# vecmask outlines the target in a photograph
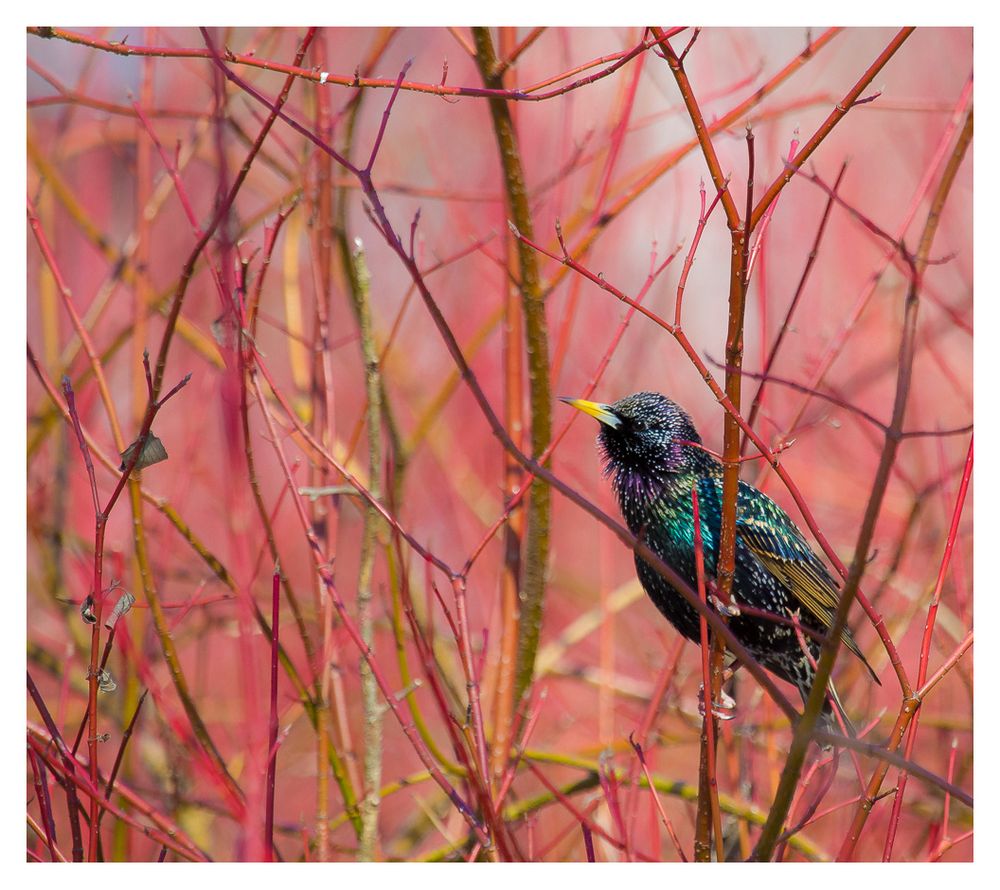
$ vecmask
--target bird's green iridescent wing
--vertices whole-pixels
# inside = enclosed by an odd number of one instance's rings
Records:
[[[768,497],[741,481],[738,501],[737,534],[765,568],[786,585],[805,609],[825,627],[831,627],[839,599],[839,587],[821,560],[817,557],[800,531],[784,511]],[[845,627],[841,635],[842,641],[866,666],[874,679],[879,682],[875,673],[862,654],[849,629]]]

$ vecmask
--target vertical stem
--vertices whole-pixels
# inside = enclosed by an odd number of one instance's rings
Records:
[[[500,621],[499,652],[493,711],[493,733],[490,755],[490,781],[494,791],[507,766],[515,701],[516,670],[518,653],[519,602],[521,569],[521,551],[524,533],[524,514],[522,509],[511,506],[512,500],[526,482],[522,467],[506,449],[503,453],[504,478],[503,483],[505,512],[510,507],[509,517],[503,531],[503,562],[500,581]],[[523,449],[523,357],[521,347],[524,334],[523,314],[518,296],[504,269],[504,308],[502,345],[504,384],[504,423],[515,443]],[[508,237],[505,241],[506,269],[511,267],[510,255],[511,242]],[[507,43],[510,29],[501,29],[501,41]],[[505,56],[509,54],[510,46],[502,45]]]
[[[150,267],[153,247],[152,218],[146,212],[154,197],[153,139],[141,137],[143,126],[137,122],[136,136],[136,194],[134,216],[137,237],[134,258],[137,273],[134,280],[133,303],[132,368],[141,368],[142,353],[149,339],[148,327],[149,307],[155,302],[155,293],[147,271]],[[145,411],[147,396],[144,374],[134,373],[132,380],[132,404],[131,419],[133,428],[139,428]],[[155,60],[148,58],[143,60],[139,105],[146,111],[155,103],[154,84]],[[125,659],[123,663],[123,715],[132,707],[138,711],[139,681]],[[125,830],[124,822],[115,821],[111,857],[115,861],[130,861],[132,834]],[[148,627],[148,618],[144,613],[133,618],[132,630],[141,638]],[[131,589],[139,589],[140,581],[137,563],[130,559]],[[131,757],[126,757],[122,767],[122,778],[127,781],[130,776]],[[146,43],[152,44],[156,40],[157,28],[147,28],[145,32]],[[122,809],[128,809],[128,803],[121,801]]]
[[[710,644],[708,628],[705,616],[701,615],[699,620],[702,663],[703,720],[700,751],[698,804],[695,828],[695,861],[711,861],[712,839],[714,835],[718,861],[722,861],[721,815],[719,809],[716,773],[716,755],[719,726],[714,711],[716,696],[716,651],[722,643],[714,633]],[[692,502],[697,586],[700,600],[707,604],[703,546],[697,485],[692,487]]]
[[[727,211],[727,219],[731,235],[729,311],[725,354],[726,360],[725,390],[734,411],[739,414],[741,403],[743,341],[750,235],[748,223],[753,205],[754,171],[754,135],[748,124],[746,134],[748,152],[747,207],[745,221]],[[734,414],[727,412],[724,418],[723,487],[719,550],[717,562],[718,596],[723,603],[730,602],[735,569],[737,499],[740,481],[740,426]],[[722,859],[721,819],[719,815],[715,763],[719,727],[713,711],[713,704],[721,694],[726,644],[716,635],[712,635],[710,662],[704,695],[706,699],[702,751],[704,766],[699,796],[699,813],[706,800],[710,804],[718,860]],[[710,141],[707,137],[703,145],[710,169],[716,178],[718,164]],[[723,188],[720,194],[726,211],[728,188]],[[699,519],[695,518],[695,532],[700,540]],[[690,107],[696,107],[693,95],[688,91]],[[697,493],[693,490],[692,494],[697,517]],[[701,623],[707,638],[707,627],[703,617]],[[703,642],[703,653],[707,644],[706,638]],[[678,62],[678,71],[684,72]]]
[[[381,391],[378,352],[374,337],[370,301],[370,276],[362,246],[359,239],[352,259],[354,271],[351,277],[356,286],[351,288],[359,325],[361,350],[364,363],[366,392],[369,464],[369,489],[373,497],[380,498],[382,488]],[[382,711],[377,684],[367,661],[361,660],[362,705],[364,713],[364,771],[365,795],[361,803],[362,830],[358,854],[358,860],[370,861],[375,858],[377,838],[379,795],[382,771]],[[368,505],[365,514],[358,580],[358,620],[361,636],[370,651],[374,651],[371,583],[379,520],[378,512]]]
[[[511,740],[511,727],[514,710],[516,671],[518,652],[519,588],[524,521],[523,511],[515,506],[510,511],[503,533],[503,563],[500,582],[500,648],[497,672],[493,714],[493,735],[491,749],[490,781],[495,783],[505,772]],[[504,415],[505,424],[519,447],[523,445],[520,434],[522,427],[522,390],[520,336],[522,330],[520,307],[513,292],[508,290],[505,306],[504,335],[505,410]],[[525,481],[523,469],[506,450],[503,457],[505,511]]]
[[[275,784],[278,728],[277,699],[280,601],[280,567],[275,564],[272,582],[271,662],[266,782],[264,855],[265,861],[273,861],[274,849],[273,837],[274,817]]]
[[[729,601],[735,564],[736,506],[739,481],[739,442],[740,428],[735,415],[739,414],[741,399],[741,369],[743,350],[743,330],[750,228],[749,223],[752,200],[754,154],[752,131],[748,129],[749,166],[747,208],[747,221],[741,220],[698,102],[683,65],[683,55],[679,57],[667,41],[663,41],[664,56],[674,77],[690,117],[707,166],[722,204],[731,236],[729,307],[726,347],[726,368],[725,391],[733,410],[726,413],[724,421],[723,492],[719,550],[716,573],[719,584],[719,596],[724,603]],[[666,35],[654,27],[653,33],[661,39]]]
[[[550,507],[550,488],[542,479],[535,479],[527,508],[527,525],[524,551],[515,693],[515,700],[520,698],[532,679],[541,627],[549,544]],[[522,239],[518,239],[519,283],[522,299],[531,419],[531,453],[537,457],[544,452],[551,437],[551,401],[547,326],[536,254]],[[533,229],[519,146],[508,104],[503,98],[492,96],[488,100],[497,139],[511,219],[522,235],[533,239]],[[496,74],[498,62],[488,27],[473,28],[477,52],[476,61],[485,85],[490,88],[502,89],[502,78]]]
[[[734,411],[739,414],[741,407],[741,394],[743,346],[746,288],[745,265],[750,234],[741,221],[731,232],[731,259],[728,324],[725,352],[726,358],[725,391]],[[723,478],[722,512],[717,574],[720,600],[727,603],[730,599],[735,567],[736,513],[740,467],[739,455],[741,427],[733,413],[727,412],[724,419]]]
[[[330,242],[332,223],[332,159],[323,152],[310,156],[310,162],[315,164],[315,188],[310,191],[313,268],[318,270],[314,283],[315,314],[314,355],[309,363],[313,395],[319,390],[327,394],[313,414],[314,428],[323,442],[332,448],[334,439],[333,382],[328,376],[322,384],[323,367],[319,357],[326,353],[328,303],[332,286]],[[317,842],[316,856],[321,862],[330,860],[329,813],[329,776],[324,749],[330,742],[331,696],[335,703],[343,700],[340,685],[340,673],[334,671],[333,663],[340,658],[331,654],[333,610],[328,593],[318,578],[314,580],[315,592],[320,608],[322,627],[321,657],[318,663],[320,719],[317,725],[316,756],[317,778],[315,823]],[[324,529],[327,552],[335,552],[338,512],[335,499],[322,498],[312,501],[310,508],[316,527]],[[317,133],[325,140],[331,141],[333,131],[329,90],[318,90],[313,93]],[[347,774],[353,783],[357,782],[352,747],[345,720],[339,720],[341,731],[341,746],[346,756]],[[321,33],[312,48],[311,60],[322,69],[326,68],[326,33]],[[329,485],[328,467],[313,464],[308,471],[313,485]],[[342,714],[343,708],[337,708],[336,714]]]
[[[370,312],[368,305],[368,281],[359,282],[359,273],[347,232],[349,190],[340,187],[334,193],[332,183],[332,157],[322,151],[319,159],[321,216],[330,222],[323,227],[324,257],[328,242],[336,247],[344,276],[347,281],[352,308],[360,329],[371,329]],[[355,126],[365,93],[359,90],[337,117],[340,127],[343,155],[349,157],[354,142]],[[369,533],[374,534],[371,516],[366,512],[364,533],[369,563],[367,571],[368,583],[362,583],[366,572],[364,554],[359,569],[359,609],[366,594],[370,602],[371,560],[373,556],[374,539],[369,544]],[[385,397],[383,379],[377,368],[378,354],[372,352],[376,370],[375,379],[378,386],[378,397],[375,403],[384,416],[390,443],[397,446],[398,440],[394,420]],[[368,849],[375,838],[377,796],[367,805],[368,823],[358,816],[359,840],[362,849]],[[381,29],[359,70],[366,71],[371,69],[384,52],[394,33],[393,29]],[[334,119],[330,113],[328,91],[320,90],[317,94],[323,124],[321,134],[326,142],[332,141]],[[320,797],[317,816],[317,827],[323,842],[324,858],[330,858],[325,799]],[[403,462],[402,447],[394,447],[393,493],[402,491]],[[364,732],[366,748],[364,758],[366,775],[370,756],[381,763],[381,741],[374,747],[369,745],[370,738],[367,727]],[[379,420],[373,425],[370,419],[373,400],[369,395],[366,402],[368,409],[366,413],[370,439],[374,428],[376,444],[382,442]],[[374,686],[368,667],[363,663],[360,668],[363,695]],[[371,461],[371,473],[382,474],[382,460],[380,455]],[[343,689],[335,675],[332,689],[340,701],[343,697]],[[362,341],[363,354],[367,374],[369,366],[368,351]],[[365,823],[369,826],[370,839],[362,840]],[[362,321],[362,301],[369,318]],[[337,200],[328,208],[326,196]],[[371,787],[366,777],[365,782],[370,795]],[[374,350],[374,338],[372,333],[371,350]],[[346,721],[341,720],[342,727],[346,731]],[[367,710],[366,715],[374,714],[374,710]],[[375,780],[374,787],[378,787],[381,781]],[[343,707],[338,707],[338,714],[343,713]]]

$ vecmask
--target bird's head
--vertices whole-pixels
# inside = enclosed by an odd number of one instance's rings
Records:
[[[561,400],[598,420],[601,424],[598,440],[604,457],[606,474],[641,476],[650,480],[662,481],[666,474],[678,473],[690,469],[694,449],[688,443],[700,444],[701,440],[688,414],[675,403],[661,394],[650,392],[639,392],[609,404],[566,398]]]

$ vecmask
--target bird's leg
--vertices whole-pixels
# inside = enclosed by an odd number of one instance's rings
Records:
[[[727,721],[733,719],[737,716],[736,711],[736,703],[734,699],[726,693],[724,689],[720,689],[719,701],[712,701],[712,712],[713,716],[721,720]],[[705,713],[704,702],[705,698],[704,685],[702,684],[699,689],[699,714],[703,717]]]
[[[725,691],[725,685],[729,683],[740,663],[728,650],[725,657],[726,661],[719,692],[719,701],[712,701],[712,714],[720,720],[733,720],[736,716],[736,701]],[[740,611],[734,597],[727,605],[716,594],[717,588],[714,582],[709,580],[709,590],[708,599],[718,613],[726,617],[735,617],[740,615]],[[704,703],[705,699],[704,684],[699,689],[699,713],[704,717]]]
[[[726,721],[736,718],[736,701],[725,690],[725,685],[729,683],[740,664],[734,658],[723,672],[718,701],[712,701],[712,713],[716,718]],[[705,698],[704,683],[699,686],[699,714],[704,717],[705,711],[704,704]],[[732,658],[731,654],[726,656]]]
[[[729,603],[724,603],[715,593],[710,593],[708,597],[709,601],[720,615],[728,618],[737,617],[741,615],[740,609],[735,597],[731,597]]]
[[[718,595],[718,587],[715,581],[711,579],[707,579],[708,594],[707,598],[709,602],[718,613],[723,616],[728,618],[741,616],[741,612],[737,602],[735,596],[731,595],[728,603],[724,602]]]

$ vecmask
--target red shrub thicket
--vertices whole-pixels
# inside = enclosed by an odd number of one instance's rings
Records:
[[[965,860],[972,859],[972,375],[972,31],[959,29],[206,29],[28,29],[28,72],[28,540],[27,857],[32,860],[676,860],[698,858]],[[833,677],[860,738],[832,751],[810,739],[795,690],[749,666],[734,678],[735,720],[702,719],[698,687],[718,683],[722,649],[683,644],[638,587],[632,550],[593,445],[594,424],[557,400],[562,394],[608,402],[642,389],[661,391],[688,408],[710,450],[784,506],[846,583],[847,619],[881,686],[848,653],[833,661]],[[707,640],[726,632],[714,609],[703,605]]]

